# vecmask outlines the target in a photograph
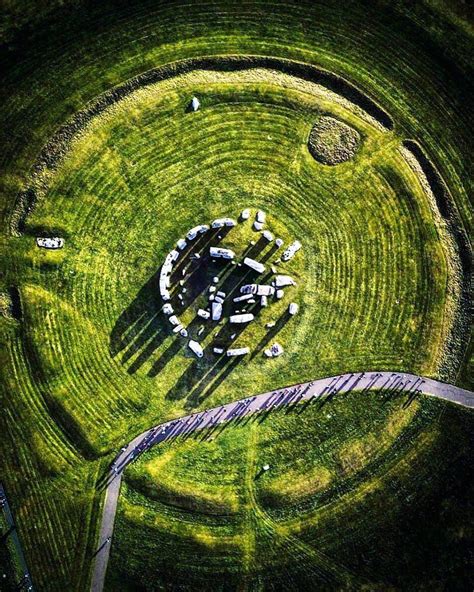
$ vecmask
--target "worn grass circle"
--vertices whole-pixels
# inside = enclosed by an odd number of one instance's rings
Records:
[[[309,151],[316,160],[327,165],[336,165],[347,161],[353,158],[357,152],[360,142],[360,134],[354,129],[347,124],[332,117],[326,116],[321,116],[313,126],[309,135],[308,144]]]
[[[408,364],[423,374],[438,366],[449,318],[439,313],[447,306],[446,296],[435,277],[447,277],[451,272],[442,244],[433,230],[437,223],[430,204],[390,134],[362,112],[320,86],[273,70],[239,70],[235,72],[194,71],[139,89],[95,119],[74,142],[66,158],[49,178],[49,192],[26,221],[30,237],[50,226],[66,237],[66,248],[59,252],[33,251],[38,264],[49,271],[42,289],[25,288],[24,300],[41,298],[48,307],[27,306],[31,325],[29,340],[43,369],[42,379],[54,399],[78,425],[87,426],[87,439],[93,448],[104,449],[120,428],[125,435],[187,409],[236,398],[236,393],[262,391],[286,384],[360,368],[401,368]],[[157,294],[159,269],[165,255],[192,226],[227,213],[235,219],[245,207],[268,211],[268,229],[288,244],[298,237],[303,251],[281,269],[290,273],[301,288],[301,312],[296,323],[284,318],[283,312],[260,311],[266,322],[250,325],[235,340],[235,347],[244,346],[248,332],[261,351],[276,335],[287,352],[262,374],[258,355],[236,362],[207,358],[201,361],[188,357],[166,323]],[[313,159],[304,146],[316,114],[323,109],[367,137],[357,159],[341,167],[325,167]],[[50,323],[62,358],[55,355],[41,334],[45,322]],[[192,95],[199,95],[202,107],[196,114],[186,110]],[[271,245],[263,246],[256,257],[265,262],[271,255]],[[229,247],[241,252],[245,244],[229,235]],[[65,393],[58,378],[68,372],[70,388]],[[276,323],[273,331],[264,330],[269,321]],[[401,199],[406,192],[417,199]]]
[[[318,85],[278,71],[241,68],[237,71],[195,70],[139,88],[90,121],[48,180],[48,192],[26,220],[26,235],[32,237],[49,227],[66,237],[66,248],[58,252],[38,251],[31,245],[31,256],[45,275],[40,286],[25,285],[23,295],[29,328],[28,345],[41,369],[40,383],[71,425],[82,427],[78,440],[91,455],[115,447],[118,434],[122,441],[164,419],[284,385],[361,368],[406,368],[426,375],[439,366],[451,317],[444,312],[451,304],[442,286],[453,271],[439,235],[437,214],[393,135],[346,99]],[[232,482],[224,484],[214,473],[222,463],[198,469],[199,457],[180,468],[175,456],[165,482],[156,467],[164,466],[161,459],[140,466],[124,492],[115,553],[142,529],[153,537],[157,532],[148,528],[152,514],[162,524],[170,524],[168,505],[174,499],[174,541],[160,561],[145,560],[150,569],[169,574],[178,582],[189,568],[198,587],[216,571],[214,523],[222,513],[233,517],[223,525],[228,533],[226,572],[239,571],[241,552],[248,553],[248,564],[255,576],[283,566],[275,556],[268,560],[245,549],[256,532],[245,526],[243,507],[250,505],[268,542],[269,513],[289,519],[285,548],[293,549],[292,516],[297,507],[306,508],[300,519],[305,524],[314,499],[333,500],[342,487],[349,489],[383,468],[383,459],[412,437],[436,421],[436,412],[418,414],[414,406],[401,415],[398,406],[374,406],[372,420],[384,426],[384,455],[377,460],[376,447],[381,441],[362,433],[361,422],[367,418],[363,399],[356,399],[353,421],[348,420],[348,430],[336,429],[333,451],[337,461],[323,462],[316,447],[303,467],[277,438],[273,471],[256,494],[250,478],[259,435],[229,431],[228,451],[242,438],[246,446],[233,462]],[[283,301],[259,312],[262,321],[245,327],[232,342],[235,348],[256,342],[254,353],[242,359],[217,358],[211,353],[197,360],[173,334],[163,314],[158,292],[159,269],[165,256],[192,226],[225,215],[236,218],[244,208],[267,211],[267,229],[288,243],[298,237],[304,248],[280,269],[296,279],[301,313],[294,319],[287,318]],[[365,137],[357,156],[342,167],[329,167],[316,161],[307,151],[307,138],[318,114],[324,110]],[[190,550],[187,529],[177,525],[189,509],[198,513],[191,519],[210,546],[205,569],[198,572],[198,560]],[[222,244],[242,253],[254,231],[247,235],[229,232]],[[276,338],[286,353],[273,360],[263,360],[261,353]],[[302,433],[307,437],[318,423],[332,419],[314,408]],[[183,548],[189,567],[169,565],[174,543]],[[267,265],[274,255],[270,245],[262,245],[253,257]],[[191,323],[200,290],[184,308],[183,319]],[[234,474],[247,475],[244,498],[237,494]],[[193,113],[186,108],[192,95],[200,96],[201,109]],[[204,338],[211,344],[220,327],[210,324]],[[211,445],[209,454],[220,460],[223,451]],[[293,425],[283,419],[280,435]],[[43,326],[49,326],[50,340],[44,341]],[[235,530],[246,529],[241,541]],[[151,504],[152,513],[142,511]]]

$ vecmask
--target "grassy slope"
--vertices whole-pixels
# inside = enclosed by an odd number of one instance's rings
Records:
[[[404,398],[389,400],[376,393],[366,395],[352,394],[321,407],[316,405],[278,413],[261,420],[254,419],[202,438],[196,437],[158,447],[140,458],[127,472],[117,524],[107,589],[113,592],[124,589],[143,590],[201,590],[211,578],[215,590],[235,590],[243,580],[250,589],[280,590],[325,589],[441,589],[446,585],[458,590],[467,589],[469,577],[465,570],[470,527],[465,528],[467,516],[472,515],[469,456],[473,450],[466,432],[473,415],[435,401],[422,401],[404,409]],[[260,471],[263,463],[271,465],[267,474]]]
[[[38,52],[31,52],[31,43],[20,59],[15,54],[8,69],[3,90],[8,96],[2,104],[2,211],[6,213],[22,183],[36,153],[57,125],[100,91],[148,67],[181,56],[220,51],[255,51],[295,57],[320,63],[351,77],[375,95],[383,94],[382,101],[398,118],[407,134],[420,137],[429,148],[449,181],[466,222],[469,216],[465,199],[468,161],[463,155],[471,149],[468,121],[460,105],[469,88],[447,63],[437,61],[438,56],[428,55],[416,35],[410,43],[400,44],[400,35],[407,25],[377,11],[371,11],[355,5],[344,11],[345,21],[341,21],[338,9],[329,4],[316,5],[309,12],[290,6],[268,10],[262,3],[260,11],[247,5],[221,7],[219,19],[209,31],[207,12],[216,13],[215,5],[200,3],[199,7],[178,9],[159,6],[141,11],[137,5],[130,13],[131,18],[112,11],[104,17],[94,15],[80,34],[73,25],[61,23],[62,35],[48,33],[38,41]],[[52,589],[62,589],[70,577],[71,565],[80,566],[80,555],[67,551],[83,544],[70,538],[71,532],[77,532],[89,510],[90,493],[85,496],[84,515],[77,511],[70,513],[65,492],[75,495],[76,452],[71,450],[63,435],[49,420],[43,397],[25,370],[20,342],[14,344],[3,366],[11,378],[2,401],[8,402],[8,410],[2,417],[2,431],[9,436],[2,443],[2,468],[8,475],[7,484],[14,497],[21,528],[29,542],[29,554],[37,563],[37,578],[45,583],[53,572],[54,580],[47,585]],[[7,337],[17,340],[22,336],[17,323],[3,323]],[[354,48],[353,39],[370,19],[376,21]],[[49,445],[57,443],[57,453],[45,464],[45,442]],[[67,463],[71,468],[71,476],[61,480],[57,463]],[[5,282],[11,283],[15,278],[14,268]],[[12,478],[20,461],[22,474]],[[41,526],[38,533],[33,527],[33,518]],[[180,24],[180,16],[186,17],[190,25]],[[271,19],[262,20],[260,14],[272,14]],[[380,55],[390,56],[390,60],[381,60]],[[382,49],[374,53],[373,46],[377,45]],[[23,388],[17,388],[21,377]]]

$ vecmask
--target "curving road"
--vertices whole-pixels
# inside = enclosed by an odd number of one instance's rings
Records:
[[[278,407],[318,399],[327,400],[340,393],[356,391],[382,390],[388,394],[406,393],[408,402],[420,395],[429,395],[470,408],[474,408],[474,393],[467,390],[431,379],[401,372],[360,372],[329,377],[268,392],[209,409],[160,424],[142,433],[121,449],[101,485],[106,493],[103,510],[98,547],[96,552],[90,592],[102,592],[110,550],[110,546],[123,470],[142,453],[160,442],[208,428],[213,428],[220,424],[255,413],[269,411]]]

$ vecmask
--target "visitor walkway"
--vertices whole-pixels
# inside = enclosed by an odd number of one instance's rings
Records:
[[[143,452],[164,441],[205,429],[211,430],[224,423],[258,413],[264,413],[287,405],[307,404],[319,400],[320,404],[327,402],[336,395],[353,391],[366,392],[373,390],[383,391],[387,396],[405,393],[407,404],[420,395],[428,395],[470,408],[474,408],[474,393],[458,387],[427,378],[401,372],[358,372],[324,378],[275,390],[202,411],[157,425],[139,435],[120,451],[101,485],[106,490],[98,547],[96,553],[90,592],[102,592],[110,550],[117,504],[123,470]]]
[[[6,535],[12,539],[17,557],[18,566],[21,570],[22,574],[21,580],[18,584],[18,590],[24,590],[29,592],[33,592],[34,590],[30,574],[26,562],[25,558],[18,535],[12,512],[9,505],[3,485],[0,482],[0,511],[2,511],[5,518],[8,529]]]

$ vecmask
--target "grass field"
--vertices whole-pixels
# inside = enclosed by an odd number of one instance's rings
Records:
[[[388,400],[376,393],[368,395],[352,394],[321,408],[314,404],[304,410],[280,411],[262,420],[253,419],[238,427],[230,426],[212,439],[195,438],[155,448],[128,469],[122,494],[107,590],[205,589],[210,580],[216,590],[237,589],[243,582],[247,589],[293,590],[310,589],[424,589],[446,581],[456,589],[467,589],[469,578],[461,565],[469,560],[463,548],[464,518],[458,514],[458,503],[466,504],[472,472],[468,460],[472,450],[465,432],[473,416],[431,400],[405,408],[401,399]],[[433,494],[444,483],[442,500]],[[463,452],[451,447],[453,435]],[[262,474],[262,464],[269,463],[270,471]]]
[[[472,172],[472,125],[464,97],[472,95],[470,30],[460,29],[448,50],[455,16],[428,2],[410,12],[404,5],[319,3],[215,2],[102,3],[79,14],[65,7],[30,36],[13,35],[1,51],[6,66],[0,107],[2,247],[1,313],[2,359],[1,476],[14,509],[33,578],[39,590],[87,590],[101,500],[94,487],[112,452],[153,423],[271,388],[346,371],[398,369],[472,385],[464,316],[468,267],[457,251],[455,233],[473,228],[468,182]],[[107,588],[114,590],[171,589],[187,581],[191,589],[203,589],[203,578],[215,577],[216,589],[301,589],[313,580],[330,589],[449,587],[465,560],[462,547],[472,534],[460,526],[461,513],[473,512],[466,494],[469,414],[429,401],[403,410],[400,401],[381,402],[377,394],[334,401],[330,411],[313,409],[228,429],[216,441],[173,444],[153,451],[126,473]],[[257,326],[245,330],[234,343],[262,348],[275,338],[286,348],[283,358],[264,361],[259,353],[239,362],[192,358],[166,328],[157,295],[157,271],[167,252],[191,226],[222,216],[237,216],[243,207],[266,210],[269,228],[288,242],[298,237],[304,248],[285,269],[298,280],[291,297],[300,304],[300,314],[290,321],[282,314],[288,300],[263,312]],[[83,126],[58,164],[35,177],[31,170],[42,148],[65,121],[110,88],[167,62],[217,54],[273,56],[312,64],[346,78],[383,107],[394,121],[393,131],[382,127],[349,99],[279,68],[197,68],[139,88]],[[331,168],[314,160],[306,147],[311,127],[322,114],[337,118],[360,133],[361,144],[353,159]],[[417,140],[445,180],[451,196],[452,218],[444,218],[400,146],[408,137]],[[41,197],[19,232],[13,231],[18,194],[32,185]],[[33,238],[53,232],[66,238],[64,251],[38,251]],[[239,226],[222,243],[242,252],[253,234]],[[449,561],[429,574],[428,554],[415,549],[423,540],[437,558],[450,549]],[[199,113],[187,113],[186,104],[195,93],[203,104]],[[255,480],[255,470],[267,458],[272,472]],[[439,520],[434,499],[447,499]],[[269,337],[263,327],[270,319],[278,323]],[[401,557],[396,551],[404,536],[408,545]],[[421,517],[436,524],[425,534]]]

